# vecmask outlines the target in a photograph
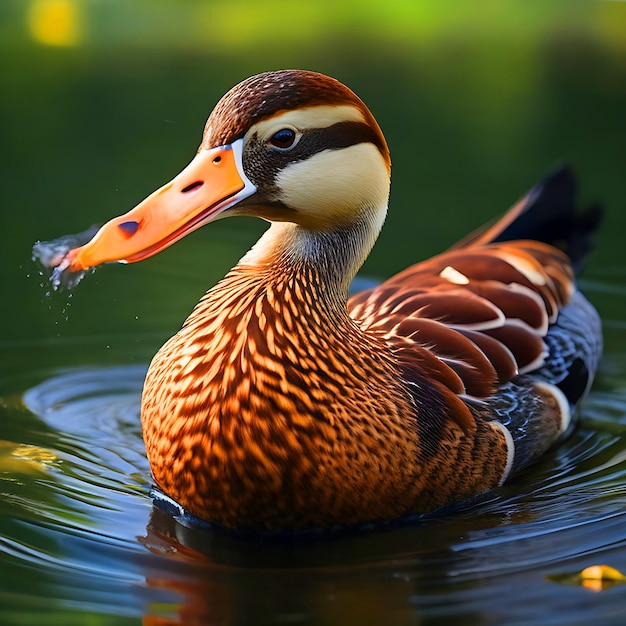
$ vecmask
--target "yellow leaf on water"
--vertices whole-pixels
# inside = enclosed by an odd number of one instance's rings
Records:
[[[13,442],[0,440],[0,474],[29,474],[46,472],[48,466],[52,464],[58,460],[56,455],[49,449],[34,445],[26,444],[21,444]]]
[[[617,582],[615,581],[626,582],[626,577],[618,569],[605,565],[596,565],[585,568],[580,574],[581,580],[593,580],[610,581]]]
[[[626,583],[626,577],[618,569],[605,565],[595,565],[585,568],[579,575],[579,579],[582,586],[595,592],[599,592],[616,585]]]
[[[547,577],[550,581],[566,584],[578,585],[597,592],[604,590],[617,585],[626,583],[626,576],[616,568],[606,565],[595,565],[585,568],[581,572],[574,574],[567,574],[551,575]]]

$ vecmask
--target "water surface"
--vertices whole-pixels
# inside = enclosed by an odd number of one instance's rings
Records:
[[[88,614],[116,624],[124,616],[133,624],[142,616],[164,616],[176,623],[244,624],[285,623],[343,624],[357,619],[362,624],[433,622],[460,618],[466,623],[535,622],[539,616],[577,623],[620,615],[626,600],[626,586],[598,592],[552,581],[547,577],[575,573],[592,564],[606,563],[623,568],[626,561],[626,444],[626,387],[611,384],[626,371],[624,359],[607,355],[609,375],[588,400],[578,430],[564,445],[523,475],[467,509],[445,517],[414,522],[391,528],[335,535],[277,539],[187,528],[151,505],[149,471],[140,434],[138,407],[145,365],[68,367],[39,373],[42,382],[24,391],[23,402],[3,407],[6,440],[0,445],[3,499],[0,512],[4,558],[2,613],[9,622],[19,614],[19,623],[39,623],[53,615],[62,623],[80,622]],[[62,363],[73,347],[60,343],[50,349]],[[91,348],[87,339],[81,349]]]

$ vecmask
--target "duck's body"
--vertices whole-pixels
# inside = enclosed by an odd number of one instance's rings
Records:
[[[338,82],[311,72],[289,71],[264,74],[245,81],[226,95],[209,119],[199,155],[178,177],[125,216],[107,224],[92,242],[69,253],[63,266],[75,271],[112,259],[141,260],[224,212],[261,216],[273,222],[271,228],[233,270],[201,300],[180,331],[154,356],[143,391],[142,422],[147,450],[156,484],[193,515],[228,527],[271,530],[356,524],[427,512],[491,489],[541,454],[570,428],[574,408],[590,387],[602,344],[597,313],[575,289],[571,263],[581,259],[589,234],[572,214],[570,178],[562,173],[522,201],[494,226],[449,252],[412,267],[374,289],[348,299],[348,286],[373,244],[386,214],[390,160],[380,129],[361,101]],[[215,170],[230,167],[237,175],[221,174],[218,197],[204,198]],[[562,225],[564,252],[552,247]],[[180,211],[195,193],[197,209]]]
[[[152,362],[144,390],[142,417],[146,447],[151,450],[152,466],[159,487],[194,514],[232,527],[263,528],[319,527],[328,524],[352,524],[373,519],[391,519],[415,510],[428,511],[445,504],[453,493],[459,500],[496,485],[502,480],[509,452],[501,430],[479,423],[480,437],[462,438],[463,429],[452,418],[436,424],[441,445],[420,424],[444,404],[434,388],[424,398],[431,405],[417,408],[404,371],[387,340],[363,329],[347,312],[345,293],[332,288],[333,278],[316,263],[295,263],[270,257],[248,265],[245,260],[203,298],[181,330],[163,347]]]

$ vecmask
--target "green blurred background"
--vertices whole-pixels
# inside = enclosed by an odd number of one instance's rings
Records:
[[[76,361],[146,360],[165,337],[174,332],[205,289],[221,277],[251,245],[265,225],[251,220],[227,220],[205,228],[153,259],[134,266],[110,266],[85,279],[71,295],[46,295],[48,288],[30,257],[31,243],[78,231],[124,212],[179,171],[195,153],[206,117],[219,97],[235,83],[252,74],[269,69],[297,66],[327,73],[345,82],[367,102],[386,133],[394,161],[391,209],[385,229],[363,272],[381,278],[437,251],[506,208],[557,163],[569,162],[580,175],[583,200],[601,199],[607,206],[607,220],[589,276],[624,292],[624,184],[626,160],[626,2],[580,0],[368,1],[297,3],[284,1],[52,0],[3,0],[0,6],[0,177],[4,241],[0,251],[4,296],[0,342],[25,349],[13,352],[11,367],[25,367],[44,358],[41,346],[74,337],[91,336],[93,349],[78,351]]]

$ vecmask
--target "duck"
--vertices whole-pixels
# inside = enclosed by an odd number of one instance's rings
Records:
[[[387,214],[391,167],[388,145],[378,123],[362,100],[338,80],[309,70],[278,70],[251,76],[228,91],[211,111],[196,156],[178,175],[125,214],[104,224],[90,241],[69,250],[56,261],[56,272],[74,274],[108,262],[134,263],[152,256],[204,225],[226,217],[253,216],[269,222],[269,228],[226,276],[206,292],[179,330],[155,355],[147,372],[141,400],[141,424],[155,487],[187,514],[221,528],[274,532],[359,526],[433,514],[496,489],[545,454],[572,430],[581,403],[591,388],[603,347],[600,315],[576,287],[576,275],[588,257],[600,219],[599,207],[575,211],[576,180],[567,167],[556,171],[519,200],[508,212],[438,255],[411,266],[386,281],[350,296],[350,285],[374,245]]]

